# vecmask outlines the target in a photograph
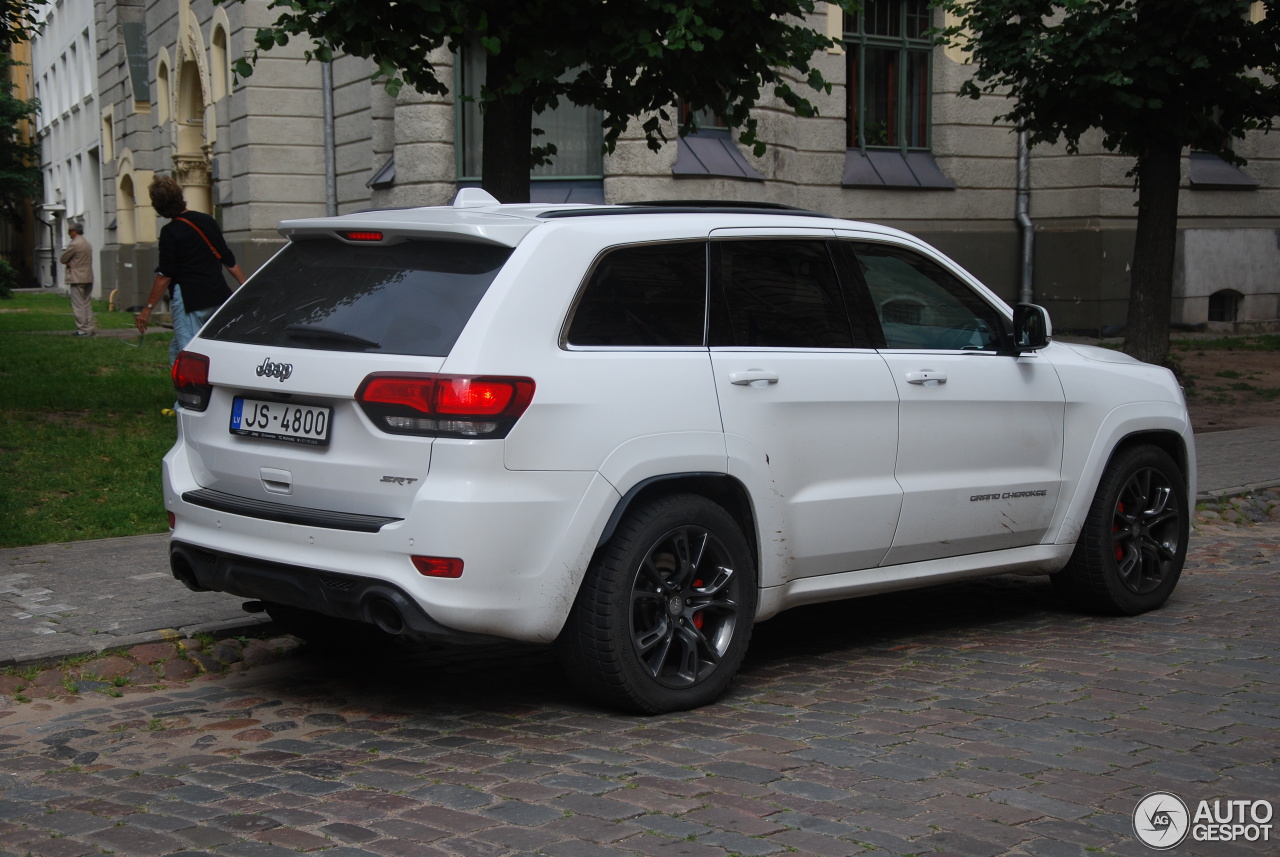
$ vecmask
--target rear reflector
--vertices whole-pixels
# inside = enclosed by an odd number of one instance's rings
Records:
[[[418,572],[424,576],[442,578],[460,578],[463,572],[463,560],[456,558],[446,558],[422,556],[415,555],[410,557]]]
[[[532,379],[521,377],[444,375],[420,373],[376,373],[365,378],[356,394],[356,400],[379,429],[391,433],[438,437],[477,438],[501,438],[506,436],[532,400],[536,384]]]
[[[210,362],[208,356],[184,350],[180,352],[172,367],[171,374],[178,402],[184,408],[196,411],[203,411],[207,408],[211,395],[212,389],[208,379]]]

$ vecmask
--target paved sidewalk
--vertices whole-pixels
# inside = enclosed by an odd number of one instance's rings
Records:
[[[144,536],[7,549],[0,549],[0,668],[20,663],[53,660],[86,653],[206,632],[219,635],[244,633],[268,620],[242,611],[242,599],[220,593],[192,593],[172,578],[167,560],[166,534]],[[1197,435],[1200,498],[1215,498],[1280,485],[1280,428],[1265,427]]]
[[[242,599],[221,593],[192,593],[172,577],[168,566],[167,534],[150,535],[5,549],[0,550],[0,668],[20,663],[54,659],[206,632],[218,635],[241,633],[266,621],[241,610]]]

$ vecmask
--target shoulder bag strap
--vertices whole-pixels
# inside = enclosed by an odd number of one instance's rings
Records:
[[[204,241],[216,258],[221,261],[222,257],[200,228],[194,223],[186,218],[180,217],[176,217],[173,219],[185,223],[196,231]]]

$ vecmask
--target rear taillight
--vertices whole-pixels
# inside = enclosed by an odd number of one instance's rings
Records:
[[[208,379],[210,362],[208,357],[197,353],[181,351],[174,363],[171,372],[178,402],[184,408],[197,411],[204,411],[208,405],[211,396],[212,388]]]
[[[531,378],[515,377],[377,373],[366,377],[356,394],[356,400],[379,429],[391,433],[438,437],[475,438],[504,438],[528,407],[536,386]]]

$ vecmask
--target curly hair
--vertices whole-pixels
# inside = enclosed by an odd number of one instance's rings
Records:
[[[171,219],[181,214],[187,207],[182,188],[174,178],[168,177],[156,176],[150,184],[148,189],[153,208],[160,216]]]

